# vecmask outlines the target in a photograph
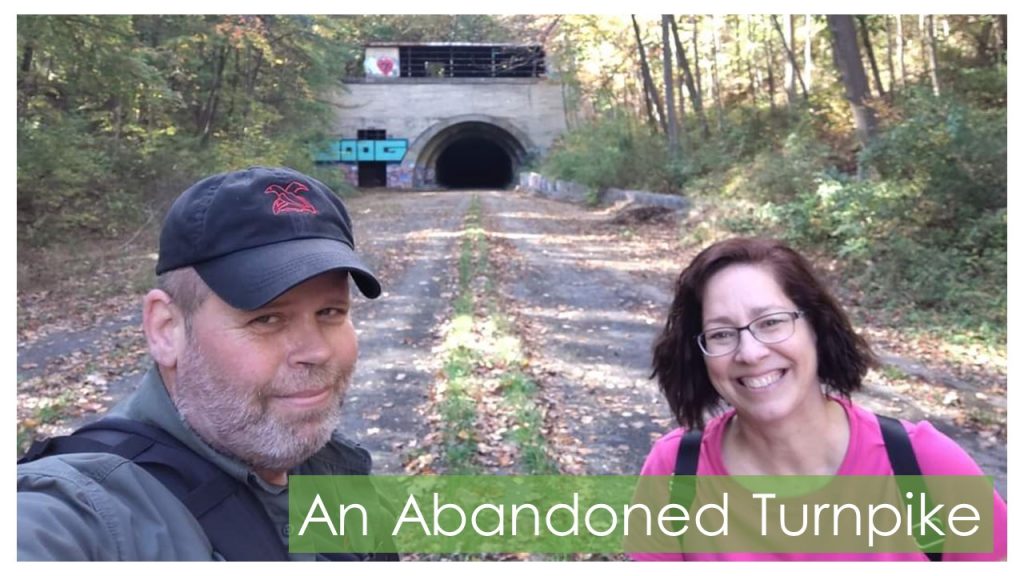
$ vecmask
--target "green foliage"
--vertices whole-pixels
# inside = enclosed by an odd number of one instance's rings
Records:
[[[551,175],[595,186],[649,187],[651,182],[678,182],[686,194],[731,208],[719,211],[720,223],[733,234],[779,236],[802,248],[840,258],[844,271],[873,305],[896,311],[925,325],[957,327],[958,332],[1005,343],[1007,256],[1007,115],[998,95],[1005,90],[1005,70],[958,74],[970,86],[965,95],[951,89],[941,98],[917,87],[902,94],[885,112],[879,134],[873,144],[854,158],[852,126],[839,95],[823,91],[806,105],[784,113],[738,105],[727,111],[720,130],[665,165],[635,153],[644,146],[659,151],[660,139],[619,115],[597,121],[567,135],[543,168]],[[693,232],[713,235],[714,223],[699,223]],[[859,163],[871,177],[860,181],[852,175]]]
[[[948,78],[956,87],[956,93],[959,100],[981,108],[1005,108],[1007,103],[1007,72],[1005,67],[954,67],[945,71]]]
[[[585,125],[567,134],[552,150],[543,165],[542,171],[556,178],[578,182],[594,189],[638,187],[658,191],[670,191],[675,188],[663,139],[644,126],[625,116],[611,116]]]
[[[986,211],[1005,206],[1007,199],[1007,117],[1005,108],[986,110],[966,105],[952,98],[937,98],[918,91],[904,104],[908,114],[890,127],[862,155],[862,161],[878,170],[883,179],[918,184],[927,200],[925,217],[935,225],[957,226],[965,218],[975,218]]]
[[[938,98],[921,92],[913,94],[904,105],[909,112],[880,135],[876,142],[861,155],[864,163],[878,171],[878,178],[862,182],[824,177],[815,193],[805,194],[784,209],[793,225],[791,232],[794,240],[830,246],[864,276],[876,301],[949,313],[956,324],[984,327],[986,333],[1006,331],[1007,219],[1006,109],[985,110],[948,97]]]
[[[325,98],[358,52],[346,39],[352,36],[353,22],[341,18],[314,16],[20,16],[18,22],[18,239],[37,245],[53,241],[74,241],[73,233],[115,236],[137,226],[149,215],[143,206],[161,204],[200,177],[216,172],[258,164],[287,165],[301,170],[315,171],[307,150],[335,112]],[[319,169],[316,175],[340,188],[341,176]]]

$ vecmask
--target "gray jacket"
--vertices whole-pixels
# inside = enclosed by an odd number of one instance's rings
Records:
[[[18,496],[18,560],[220,560],[199,524],[183,504],[157,480],[140,467],[118,456],[107,454],[68,454],[48,457],[18,466],[17,476]],[[217,452],[196,436],[182,421],[156,369],[151,367],[135,392],[111,411],[111,415],[133,419],[162,429],[236,479],[248,485],[261,502],[285,544],[288,536],[287,487],[269,485],[243,464]],[[335,432],[330,443],[290,473],[327,475],[370,474],[371,460],[368,452]],[[290,554],[291,560],[316,560],[314,554]]]

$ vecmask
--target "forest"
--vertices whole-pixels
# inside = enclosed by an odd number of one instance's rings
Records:
[[[1005,350],[1007,293],[1007,15],[779,15],[608,15],[116,16],[18,16],[17,29],[18,258],[35,250],[64,250],[90,239],[122,239],[155,220],[179,191],[202,175],[253,164],[284,164],[312,173],[345,194],[356,194],[334,172],[314,164],[310,150],[323,140],[335,107],[327,95],[361,70],[362,47],[367,41],[537,43],[546,49],[549,79],[562,83],[568,132],[547,156],[534,159],[529,169],[598,189],[617,187],[676,194],[692,199],[694,207],[679,233],[707,241],[733,234],[774,235],[831,260],[862,302],[905,322],[910,329],[949,332],[966,341]]]

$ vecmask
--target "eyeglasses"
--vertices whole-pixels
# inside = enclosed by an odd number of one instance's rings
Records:
[[[705,356],[712,357],[727,355],[738,349],[740,341],[740,332],[747,329],[754,338],[763,343],[768,344],[778,343],[787,340],[795,333],[795,320],[803,316],[805,312],[797,311],[772,313],[759,317],[744,327],[725,327],[708,330],[697,336],[698,345]]]

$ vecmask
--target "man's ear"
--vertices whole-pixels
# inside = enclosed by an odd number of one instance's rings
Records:
[[[174,369],[180,356],[185,348],[187,340],[184,317],[180,309],[172,303],[170,296],[161,289],[153,289],[143,297],[143,327],[151,356],[162,369]]]

